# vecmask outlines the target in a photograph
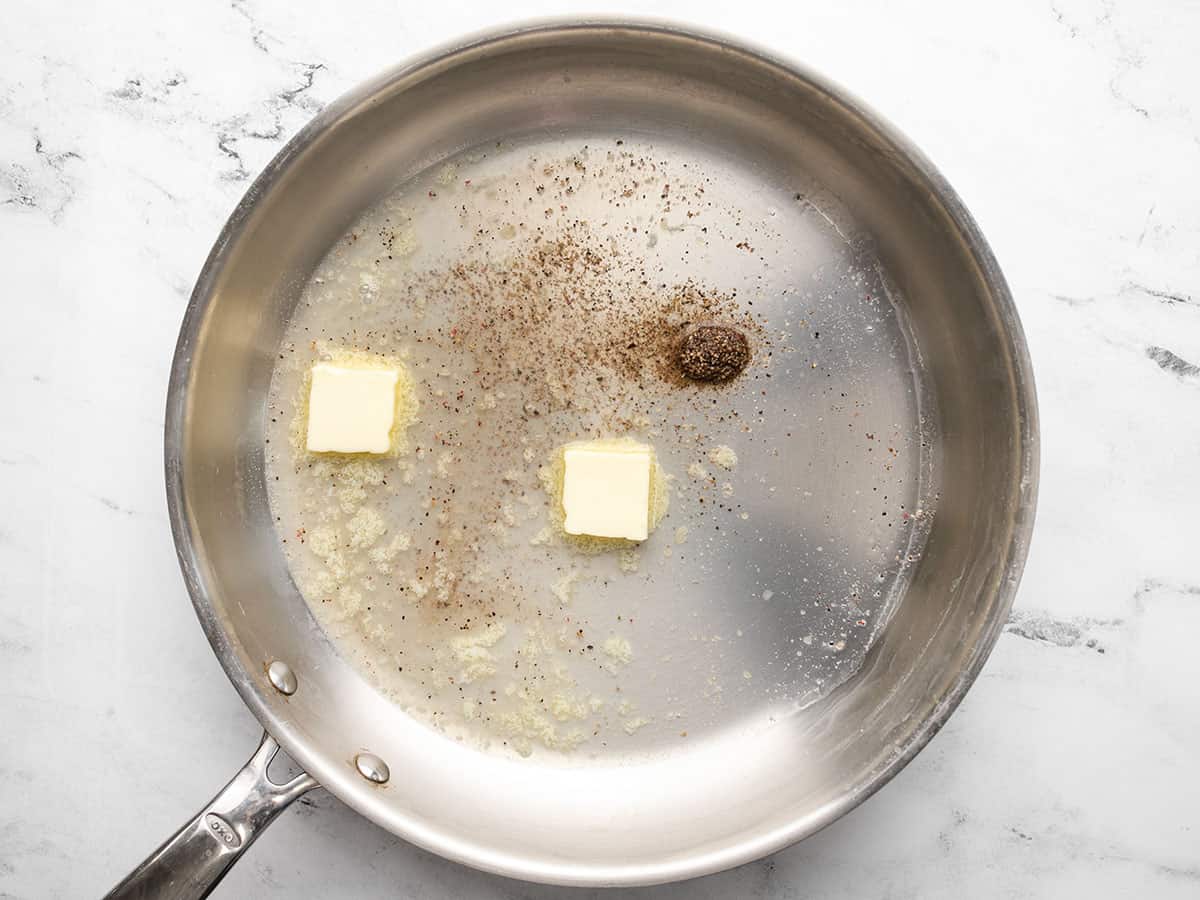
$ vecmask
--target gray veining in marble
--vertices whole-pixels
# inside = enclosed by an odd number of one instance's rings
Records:
[[[913,6],[856,0],[815,6],[669,1],[607,8],[661,14],[734,32],[811,64],[864,97],[925,148],[973,209],[1008,275],[1032,346],[1043,419],[1043,483],[1036,538],[1014,615],[981,678],[949,725],[905,772],[862,807],[804,844],[730,873],[627,895],[660,898],[887,898],[1116,897],[1193,898],[1200,895],[1200,544],[1194,515],[1200,503],[1200,162],[1200,6],[1194,3],[1033,0],[983,5],[944,0]],[[268,0],[183,4],[9,0],[0,17],[0,252],[6,277],[0,344],[0,897],[96,897],[216,790],[255,747],[259,730],[221,674],[186,601],[167,527],[160,466],[163,397],[174,338],[192,281],[218,229],[253,175],[309,117],[350,85],[433,43],[504,20],[595,6],[524,0],[506,6],[352,1],[331,6]],[[279,820],[217,892],[219,897],[594,897],[479,875],[402,844],[318,791]]]

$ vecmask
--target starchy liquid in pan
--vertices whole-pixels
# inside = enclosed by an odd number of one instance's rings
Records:
[[[932,470],[923,439],[933,424],[921,403],[909,339],[867,245],[848,237],[833,199],[799,180],[777,198],[762,196],[751,175],[711,177],[687,149],[624,139],[581,144],[496,147],[470,153],[409,181],[355,224],[314,272],[293,315],[271,384],[267,459],[272,510],[296,586],[344,655],[400,707],[451,737],[508,753],[630,754],[674,747],[729,727],[764,727],[824,695],[856,670],[919,550],[929,517]],[[390,359],[410,396],[382,453],[377,402],[375,432],[310,446],[309,401],[313,365],[345,366]],[[574,509],[582,534],[566,528],[564,447],[652,447],[655,478],[645,496],[649,513],[644,540],[587,536],[587,528],[641,537],[627,509]],[[587,459],[593,473],[650,472],[644,459]]]

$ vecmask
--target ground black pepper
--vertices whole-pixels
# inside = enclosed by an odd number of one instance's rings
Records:
[[[706,382],[726,382],[739,375],[747,366],[751,356],[749,344],[745,336],[739,330],[723,325],[704,325],[693,328],[680,341],[677,357],[678,364],[683,374],[691,380]]]

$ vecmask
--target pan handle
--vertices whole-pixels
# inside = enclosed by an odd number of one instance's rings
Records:
[[[231,867],[273,819],[300,796],[320,784],[304,772],[284,785],[269,780],[267,769],[279,748],[278,743],[265,732],[258,749],[237,775],[195,816],[106,895],[106,900],[190,900],[207,897]]]

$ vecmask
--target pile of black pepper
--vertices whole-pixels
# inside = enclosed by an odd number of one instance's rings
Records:
[[[691,380],[712,383],[727,382],[740,374],[750,362],[751,354],[749,343],[741,331],[725,325],[700,325],[688,331],[679,343],[677,354],[677,363],[682,373]]]

